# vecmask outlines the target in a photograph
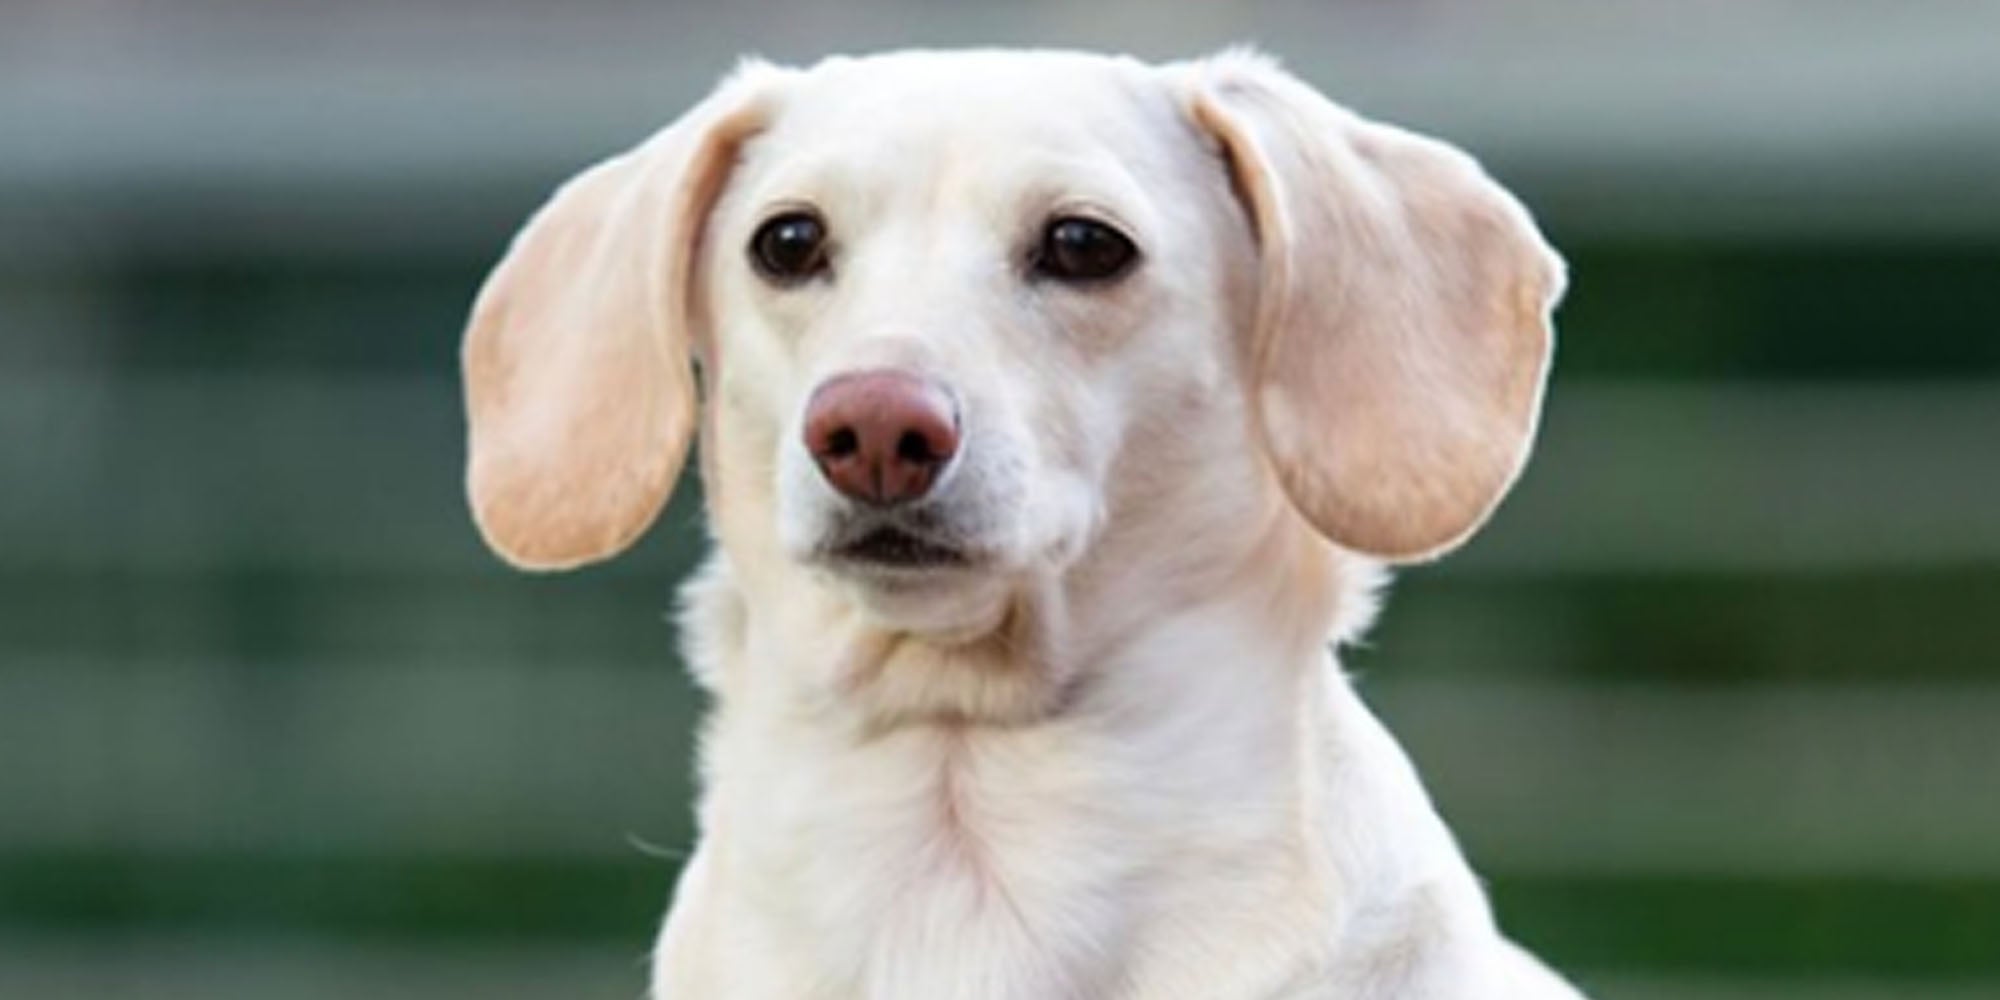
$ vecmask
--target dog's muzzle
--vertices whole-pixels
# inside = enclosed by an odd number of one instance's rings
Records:
[[[874,369],[835,376],[820,384],[809,400],[804,421],[804,444],[823,480],[849,504],[836,529],[821,547],[821,556],[833,562],[880,570],[926,570],[968,566],[974,560],[963,545],[956,542],[931,499],[961,451],[960,421],[952,395],[935,381],[900,369]]]

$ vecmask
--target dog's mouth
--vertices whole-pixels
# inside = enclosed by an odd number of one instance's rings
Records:
[[[851,511],[827,533],[808,559],[828,582],[839,584],[839,592],[855,602],[873,624],[894,631],[957,644],[989,632],[1003,620],[1014,584],[998,551],[981,546],[979,537],[934,508],[919,507],[900,511]]]
[[[963,548],[892,525],[881,524],[829,548],[826,552],[834,561],[869,569],[897,571],[918,571],[969,567],[974,561],[972,555]]]

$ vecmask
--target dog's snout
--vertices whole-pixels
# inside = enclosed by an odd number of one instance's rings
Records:
[[[883,369],[842,375],[822,383],[809,401],[805,421],[805,444],[827,482],[845,497],[883,507],[924,497],[960,446],[958,421],[951,397],[936,383],[907,372]]]

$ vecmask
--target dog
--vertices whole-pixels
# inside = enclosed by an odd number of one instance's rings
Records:
[[[1578,997],[1574,988],[1498,933],[1483,892],[1398,746],[1359,700],[1333,654],[1368,626],[1387,567],[1440,557],[1478,528],[1520,474],[1538,419],[1565,269],[1521,205],[1456,148],[1357,116],[1248,49],[1163,66],[1077,52],[907,51],[789,68],[749,60],[671,126],[571,179],[527,222],[478,294],[463,343],[470,508],[487,544],[519,568],[561,570],[619,554],[656,518],[696,437],[714,552],[681,594],[686,659],[715,704],[701,736],[700,834],[653,952],[652,995],[660,1000],[1218,1000]]]

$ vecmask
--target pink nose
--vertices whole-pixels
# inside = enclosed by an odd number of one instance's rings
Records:
[[[879,369],[838,376],[820,384],[808,404],[804,430],[805,444],[827,481],[843,495],[862,502],[886,506],[922,498],[960,446],[953,402],[937,384],[904,371]]]

